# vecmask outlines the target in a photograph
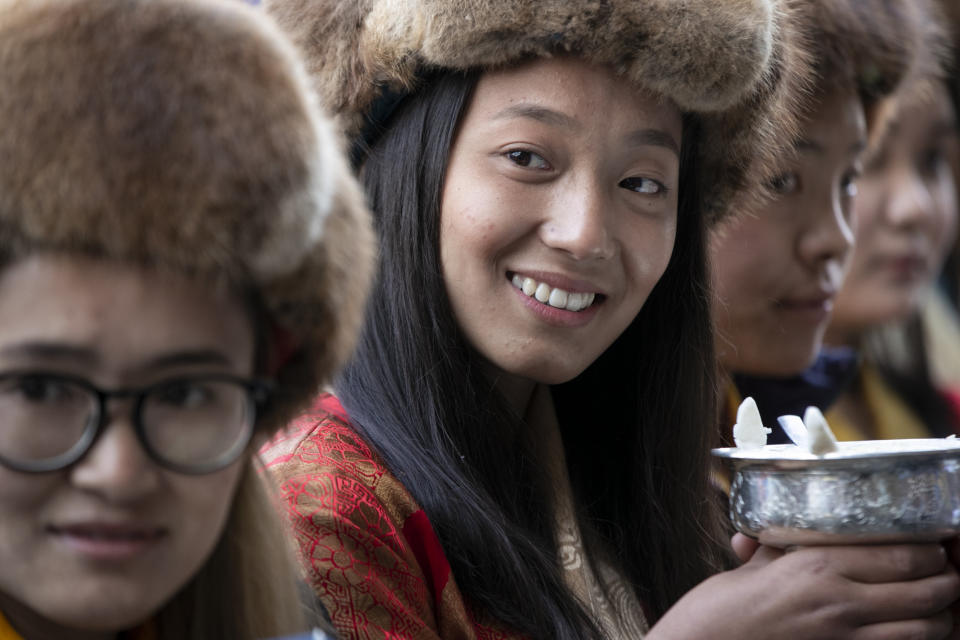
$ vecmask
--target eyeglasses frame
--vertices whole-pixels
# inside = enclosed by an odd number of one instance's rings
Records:
[[[178,376],[137,388],[129,387],[110,390],[100,388],[85,378],[40,370],[18,370],[0,373],[0,383],[11,378],[32,376],[75,385],[82,388],[96,398],[97,403],[78,442],[63,454],[45,460],[27,463],[12,460],[0,454],[0,464],[12,470],[25,473],[45,473],[66,469],[85,457],[105,430],[108,422],[107,402],[114,398],[133,398],[130,416],[131,423],[139,443],[152,461],[166,469],[187,475],[204,475],[223,469],[237,460],[249,444],[254,434],[259,413],[267,403],[275,384],[270,380],[252,379],[226,374],[202,374]],[[227,452],[206,465],[180,465],[166,460],[153,449],[146,436],[142,418],[142,408],[146,398],[158,389],[180,383],[195,381],[224,382],[238,385],[246,390],[252,411],[245,437]]]

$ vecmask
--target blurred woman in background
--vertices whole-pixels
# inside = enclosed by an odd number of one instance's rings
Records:
[[[787,442],[775,419],[782,414],[802,414],[807,405],[828,406],[839,394],[855,368],[855,359],[846,351],[821,351],[822,341],[850,259],[854,238],[853,209],[867,145],[883,128],[886,115],[896,101],[896,88],[928,46],[926,34],[934,22],[927,5],[916,2],[859,2],[851,0],[794,3],[796,26],[812,44],[811,57],[816,72],[795,146],[781,157],[767,180],[768,199],[751,215],[738,216],[712,230],[710,248],[718,357],[727,384],[726,407],[720,418],[722,437],[732,446],[731,430],[741,398],[753,396],[766,426],[773,429],[768,442]]]
[[[861,352],[856,376],[827,416],[839,439],[862,439],[943,436],[957,432],[960,423],[955,389],[941,389],[932,371],[927,330],[921,313],[930,300],[945,257],[955,243],[957,227],[957,186],[954,179],[958,148],[956,114],[946,86],[937,74],[916,79],[880,145],[866,166],[855,208],[857,244],[848,278],[838,297],[826,339],[829,344],[851,347]],[[960,342],[960,335],[953,336],[953,344]]]

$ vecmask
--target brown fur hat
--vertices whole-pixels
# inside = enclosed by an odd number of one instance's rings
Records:
[[[931,4],[926,0],[789,0],[793,5],[792,12],[808,40],[813,44],[813,63],[816,74],[815,93],[825,93],[839,86],[855,87],[863,102],[872,139],[876,138],[888,116],[895,109],[897,92],[907,78],[917,79],[935,74],[943,59],[944,43],[942,28]]]
[[[734,194],[753,185],[795,130],[796,102],[809,74],[805,49],[791,27],[788,7],[778,0],[420,0],[266,0],[267,8],[306,54],[308,69],[326,106],[339,117],[348,136],[357,136],[384,89],[404,93],[415,90],[420,72],[435,69],[493,68],[529,57],[572,52],[594,62],[611,66],[627,79],[673,100],[682,111],[700,114],[703,125],[699,151],[701,175],[708,178],[705,211],[713,220],[724,214]],[[759,169],[750,170],[751,162],[759,162]]]
[[[210,0],[1,0],[0,5],[0,227],[0,255],[9,260],[36,251],[76,252],[206,277],[253,292],[267,312],[272,351],[284,360],[275,367],[279,390],[265,427],[277,426],[305,403],[351,351],[361,318],[373,262],[372,230],[362,195],[340,153],[332,127],[318,114],[306,75],[292,48],[264,15],[237,2]]]

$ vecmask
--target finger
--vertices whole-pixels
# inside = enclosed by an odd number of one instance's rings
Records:
[[[756,540],[748,537],[741,533],[736,533],[731,540],[731,546],[735,554],[742,564],[749,561],[760,546],[760,543]]]
[[[933,576],[942,572],[948,565],[944,548],[939,544],[916,544],[912,545],[872,545],[800,548],[788,555],[798,567],[815,574],[829,572],[841,575],[853,581],[870,584],[908,581]]]
[[[888,622],[860,627],[850,636],[855,640],[884,640],[917,639],[941,640],[953,637],[953,618],[947,611],[925,619]]]
[[[856,612],[862,624],[906,620],[919,620],[934,616],[946,615],[952,620],[951,607],[960,595],[960,576],[951,569],[939,575],[907,582],[857,585],[853,597],[858,604]]]
[[[750,567],[759,569],[784,556],[784,551],[777,548],[765,545],[758,545],[756,549],[748,561],[744,565],[744,567]]]
[[[944,542],[943,545],[946,551],[948,559],[954,566],[960,569],[960,538],[953,538]]]

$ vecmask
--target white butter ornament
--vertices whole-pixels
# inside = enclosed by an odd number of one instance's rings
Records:
[[[747,449],[760,448],[766,445],[767,437],[773,430],[764,426],[755,401],[752,397],[746,397],[737,409],[737,421],[733,428],[733,438],[737,447]]]
[[[818,408],[811,406],[806,409],[803,420],[807,430],[807,445],[809,452],[815,455],[821,456],[831,452],[837,451],[837,441],[825,418],[822,413]]]

